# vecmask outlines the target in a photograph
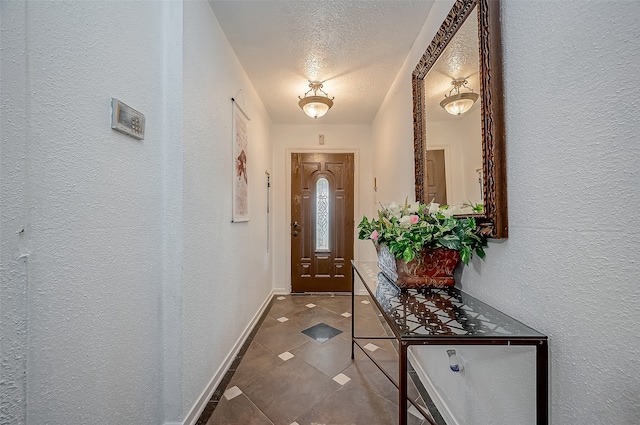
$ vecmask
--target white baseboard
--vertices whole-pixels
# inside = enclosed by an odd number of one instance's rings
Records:
[[[247,326],[237,341],[221,366],[216,372],[198,399],[189,411],[185,419],[182,423],[166,423],[163,425],[194,425],[205,408],[208,402],[211,398],[215,390],[222,380],[231,365],[235,359],[247,338],[257,323],[268,306],[272,298],[276,292],[274,288],[267,297],[258,311]]]
[[[409,349],[408,355],[408,359],[415,370],[418,377],[424,386],[432,400],[447,425],[464,425],[457,421],[451,411],[447,406],[444,400],[435,387],[422,365]]]
[[[284,288],[274,288],[273,290],[273,294],[276,295],[287,295],[291,294],[291,290]],[[366,289],[359,289],[357,293],[357,295],[362,295],[364,296],[369,295]]]

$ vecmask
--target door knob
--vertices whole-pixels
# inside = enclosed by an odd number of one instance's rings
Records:
[[[292,234],[294,235],[292,236],[297,236],[298,234],[297,230],[296,232],[295,230]]]
[[[296,220],[293,224],[294,229],[295,228],[299,227],[299,225]]]

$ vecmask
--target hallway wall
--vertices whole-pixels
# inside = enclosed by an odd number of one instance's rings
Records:
[[[314,151],[345,151],[355,152],[356,168],[354,218],[356,227],[364,214],[370,214],[366,207],[371,205],[373,180],[372,169],[371,127],[367,125],[319,125],[273,125],[271,131],[274,163],[272,177],[272,193],[273,199],[272,208],[273,226],[272,233],[274,253],[278,253],[274,256],[274,288],[279,292],[290,293],[291,286],[290,266],[291,262],[290,241],[290,156],[291,152]],[[354,257],[358,260],[371,244],[371,241],[358,241],[356,228]],[[325,145],[319,145],[319,134],[324,134]]]
[[[461,286],[470,293],[550,336],[551,423],[558,424],[637,424],[640,419],[640,371],[634,366],[640,353],[640,337],[635,327],[640,321],[640,291],[637,281],[640,271],[637,255],[639,231],[633,222],[640,204],[638,185],[640,170],[640,123],[637,116],[638,85],[627,77],[636,74],[640,43],[636,18],[640,13],[640,2],[582,2],[579,7],[564,1],[541,2],[502,2],[503,55],[504,65],[509,214],[509,240],[490,242],[485,261],[474,258],[462,273]],[[518,358],[523,353],[502,355],[483,348],[460,347],[458,351],[468,363],[465,377],[447,372],[447,358],[443,348],[420,351],[421,365],[428,373],[459,424],[491,423],[495,424],[530,423],[531,404],[523,401],[533,388],[504,381],[513,373],[531,373],[532,362]],[[413,171],[396,173],[386,168],[391,150],[405,164],[412,164],[411,72],[436,31],[428,31],[428,21],[371,128],[375,142],[374,169],[384,168],[390,181],[381,187],[380,200],[395,199],[394,193],[413,189]],[[429,18],[441,22],[453,2],[437,2]],[[516,401],[505,407],[505,400]]]
[[[183,292],[182,296],[184,365],[183,413],[194,413],[195,403],[206,402],[232,360],[233,351],[272,291],[272,254],[267,252],[267,194],[265,170],[272,168],[272,154],[269,139],[270,119],[206,1],[188,1],[184,3],[184,162],[183,225],[184,245]],[[232,143],[232,96],[249,113],[248,171],[250,222],[231,223],[233,162]]]
[[[1,77],[1,238],[2,278],[0,286],[1,424],[193,424],[234,356],[234,352],[272,292],[272,257],[267,251],[266,182],[263,170],[271,168],[270,120],[206,1],[170,2],[127,2],[124,14],[122,2],[96,0],[89,2],[2,2]],[[232,96],[239,100],[250,116],[248,174],[249,178],[250,222],[231,224],[232,140]],[[110,98],[115,96],[146,115],[146,137],[142,142],[110,129]]]
[[[163,278],[163,148],[164,144],[163,73],[164,51],[162,42],[164,7],[160,2],[132,2],[123,15],[120,3],[108,1],[56,3],[55,2],[2,2],[2,157],[2,296],[1,348],[2,360],[2,401],[1,424],[56,424],[159,423],[162,419],[160,340],[161,309],[159,304]],[[119,98],[146,115],[146,136],[142,142],[110,129],[110,97]],[[22,392],[6,391],[12,384]]]

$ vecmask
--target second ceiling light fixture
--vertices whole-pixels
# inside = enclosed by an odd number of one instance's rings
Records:
[[[446,110],[449,113],[453,115],[460,115],[468,111],[478,99],[479,95],[466,85],[468,81],[464,78],[453,80],[451,84],[454,86],[450,91],[448,97],[445,93],[445,98],[440,102],[440,106]],[[460,87],[469,90],[469,92],[460,93]],[[455,94],[451,94],[454,92],[455,90]]]

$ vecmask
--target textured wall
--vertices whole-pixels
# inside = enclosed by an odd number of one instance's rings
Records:
[[[356,125],[351,126],[341,125],[276,125],[272,127],[271,136],[273,143],[273,155],[274,163],[272,180],[273,184],[273,247],[278,254],[274,259],[274,289],[287,292],[291,291],[290,225],[291,221],[290,198],[290,153],[297,151],[341,151],[356,152],[355,159],[355,195],[354,216],[356,227],[364,214],[371,214],[367,207],[371,204],[373,183],[372,164],[371,133],[370,126]],[[372,246],[370,241],[358,241],[357,236],[356,230],[354,255],[357,260]],[[325,135],[325,145],[319,145],[319,134]]]
[[[271,148],[269,144],[269,117],[222,31],[212,11],[205,1],[184,2],[184,55],[183,130],[184,148],[183,239],[184,247],[182,304],[183,308],[184,387],[182,395],[184,412],[190,411],[228,356],[230,351],[272,290],[272,253],[267,253],[266,214],[267,192],[265,170],[271,169]],[[245,223],[231,223],[232,197],[232,96],[245,108],[250,117],[248,163],[250,221]]]
[[[464,289],[550,336],[551,419],[554,424],[637,424],[640,420],[640,372],[634,367],[640,354],[640,338],[635,325],[640,322],[637,249],[639,232],[633,222],[640,206],[639,176],[640,172],[640,126],[637,112],[639,87],[629,75],[637,75],[640,36],[636,20],[640,12],[639,2],[503,2],[502,11],[510,239],[490,244],[486,261],[474,260],[461,276]],[[504,365],[531,367],[512,356],[493,368],[495,378],[476,393],[467,386],[458,387],[454,382],[439,382],[445,398],[461,400],[452,406],[460,423],[478,423],[469,417],[484,417],[493,404],[482,405],[487,393],[499,404],[524,388],[503,383]],[[410,132],[409,116],[382,106],[373,129],[392,122]],[[482,348],[466,349],[463,355],[472,365],[484,357]],[[410,103],[410,93],[388,98],[387,102]],[[408,137],[401,147],[408,157],[412,149]],[[496,414],[492,424],[513,423]],[[411,180],[398,179],[397,188],[409,187]],[[415,44],[414,50],[423,52],[429,41]],[[523,417],[528,406],[513,405]]]
[[[164,49],[163,118],[163,134],[164,138],[162,183],[163,189],[163,270],[164,274],[161,304],[162,316],[161,330],[162,346],[161,356],[163,385],[162,389],[163,411],[161,416],[165,424],[181,421],[183,410],[182,392],[184,384],[182,339],[183,333],[182,308],[183,242],[183,145],[182,141],[183,117],[183,3],[177,1],[163,2],[163,31],[161,41]]]
[[[0,6],[1,31],[0,38],[0,58],[1,62],[0,85],[1,112],[0,117],[0,313],[0,424],[26,423],[27,311],[27,278],[29,209],[27,204],[29,189],[28,173],[27,110],[25,93],[27,89],[26,60],[24,53],[26,46],[26,29],[24,22],[26,4],[22,2],[2,2]]]
[[[206,2],[127,2],[85,2],[2,2],[2,295],[1,310],[2,340],[1,422],[9,424],[34,423],[71,424],[182,422],[197,409],[204,393],[271,290],[271,256],[266,249],[266,169],[270,169],[269,119]],[[231,224],[231,100],[235,95],[251,114],[249,174],[252,215],[249,223]],[[146,140],[135,140],[110,129],[110,99],[113,95],[146,114]]]
[[[9,46],[20,50],[14,55],[25,63],[24,69],[6,67],[3,53],[3,117],[17,124],[22,116],[4,96],[5,88],[17,96],[24,83],[26,122],[3,133],[2,168],[5,187],[4,170],[25,170],[22,210],[14,207],[20,196],[3,192],[3,268],[7,249],[14,259],[23,237],[29,256],[26,261],[28,335],[26,423],[39,424],[158,423],[162,414],[158,389],[162,386],[159,357],[159,298],[162,279],[162,175],[162,49],[156,39],[162,32],[162,5],[151,2],[129,3],[125,14],[118,2],[26,2],[20,14],[3,2],[3,47],[7,21],[24,34],[24,48],[8,39]],[[141,142],[110,129],[110,98],[114,95],[147,115],[146,139]],[[24,235],[18,236],[14,224],[5,229],[4,214],[23,214]],[[5,183],[21,186],[20,178]],[[19,419],[2,423],[22,423]],[[5,200],[12,208],[4,210]],[[11,284],[21,284],[20,277]]]

